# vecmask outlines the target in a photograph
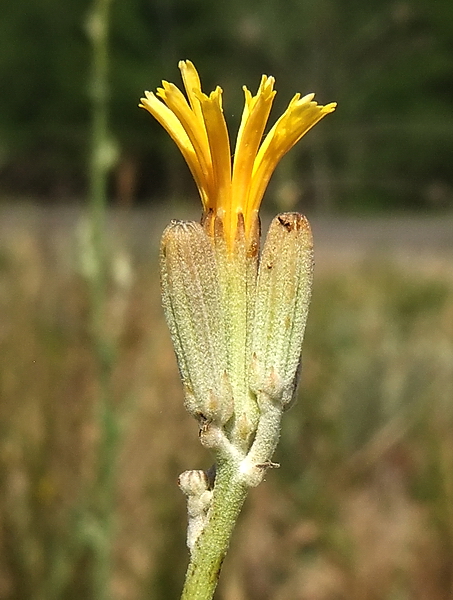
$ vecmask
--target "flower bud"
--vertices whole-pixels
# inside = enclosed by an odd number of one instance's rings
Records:
[[[199,223],[188,221],[172,221],[163,234],[161,248],[161,277],[163,304],[165,314],[174,346],[186,398],[185,402],[187,410],[197,418],[224,424],[230,419],[233,409],[232,391],[227,372],[227,348],[224,323],[221,307],[217,268],[212,242]]]
[[[312,236],[309,224],[306,218],[298,213],[283,213],[274,218],[270,226],[261,257],[257,283],[251,347],[252,356],[251,387],[259,399],[263,394],[288,406],[292,401],[297,384],[302,344],[311,294],[313,265],[313,251]]]
[[[178,484],[183,493],[187,496],[191,496],[200,497],[205,492],[211,488],[211,484],[207,473],[202,470],[190,470],[182,473],[178,479]]]
[[[178,482],[180,488],[187,497],[188,522],[187,539],[187,545],[191,553],[193,551],[196,541],[202,532],[207,522],[207,513],[211,504],[212,498],[212,494],[211,483],[206,472],[199,470],[186,471],[180,475]]]

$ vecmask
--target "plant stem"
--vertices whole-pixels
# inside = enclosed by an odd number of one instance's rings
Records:
[[[108,108],[109,96],[108,61],[109,10],[112,0],[94,0],[91,13],[88,19],[87,27],[92,46],[92,66],[90,86],[90,92],[92,104],[92,141],[90,171],[90,194],[91,208],[97,220],[103,220],[106,203],[106,191],[107,175],[112,163],[108,158]]]
[[[108,73],[108,19],[111,0],[95,0],[87,24],[88,34],[92,44],[92,63],[91,68],[90,93],[92,105],[92,133],[89,172],[90,237],[93,263],[91,282],[91,297],[92,331],[103,379],[108,368],[108,361],[104,338],[104,317],[106,294],[105,290],[107,274],[105,242],[105,224],[107,200],[107,179],[111,163],[109,159],[108,126],[108,104],[109,96]]]
[[[99,438],[97,477],[94,485],[92,513],[89,517],[95,532],[91,540],[93,555],[93,596],[98,600],[108,600],[111,596],[109,587],[112,567],[112,542],[114,534],[114,524],[113,517],[116,474],[116,461],[118,450],[118,426],[116,412],[112,402],[111,377],[114,361],[114,349],[106,330],[106,312],[108,268],[105,239],[105,229],[107,198],[107,178],[112,165],[113,154],[108,132],[108,105],[109,101],[108,54],[109,11],[112,0],[94,0],[87,24],[88,32],[92,45],[92,68],[90,86],[92,106],[92,138],[91,142],[89,203],[90,207],[90,240],[93,265],[90,282],[91,324],[92,343],[98,372],[99,394],[96,406],[96,416]]]
[[[212,505],[208,515],[208,521],[194,548],[186,574],[186,578],[181,600],[211,600],[217,584],[222,564],[228,548],[230,539],[234,526],[247,494],[248,488],[236,478],[237,464],[229,461],[217,466],[216,480],[214,489]]]

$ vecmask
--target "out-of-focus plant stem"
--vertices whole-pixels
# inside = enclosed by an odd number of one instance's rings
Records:
[[[93,559],[93,597],[97,600],[108,600],[111,596],[109,589],[112,566],[112,547],[114,532],[113,516],[114,512],[115,476],[118,439],[117,417],[111,394],[111,375],[114,359],[113,343],[106,329],[106,312],[108,268],[105,238],[105,229],[107,194],[107,178],[114,159],[113,147],[109,138],[108,123],[109,90],[108,75],[108,56],[109,11],[112,0],[94,0],[88,22],[88,32],[92,45],[92,68],[90,86],[92,105],[92,133],[90,163],[90,184],[89,195],[91,256],[93,261],[90,280],[91,324],[91,338],[98,369],[98,396],[96,406],[98,434],[97,478],[94,486],[90,533],[90,541]]]
[[[92,105],[92,139],[91,143],[89,195],[90,199],[92,238],[97,270],[96,276],[92,281],[97,281],[96,294],[93,298],[94,304],[102,313],[105,294],[105,253],[104,234],[107,197],[107,176],[112,163],[112,155],[108,132],[108,111],[109,95],[108,72],[108,17],[111,0],[95,0],[88,21],[88,31],[92,44],[92,68],[90,86]]]

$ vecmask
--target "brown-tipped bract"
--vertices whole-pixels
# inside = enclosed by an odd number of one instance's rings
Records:
[[[297,383],[301,352],[311,293],[313,266],[313,246],[311,230],[307,219],[298,213],[283,213],[274,218],[270,226],[261,257],[257,283],[251,347],[252,355],[252,372],[251,383],[253,391],[259,396],[261,392],[279,401],[285,406],[291,403]]]

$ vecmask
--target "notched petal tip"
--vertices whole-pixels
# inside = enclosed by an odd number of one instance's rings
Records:
[[[140,102],[138,106],[147,110],[149,105],[156,97],[154,93],[149,91],[144,91],[144,97],[140,97]]]
[[[258,90],[257,95],[262,94],[276,93],[273,89],[273,87],[275,83],[275,78],[272,76],[262,75],[261,81]]]
[[[198,75],[197,69],[196,68],[192,61],[188,59],[184,60],[180,60],[178,63],[178,67],[181,72],[186,71],[190,71],[194,72]]]
[[[223,89],[218,85],[215,90],[214,90],[208,94],[204,93],[201,89],[193,89],[194,95],[201,104],[209,103],[212,104],[216,104],[222,110],[222,99]]]
[[[309,93],[307,94],[301,98],[299,93],[299,98],[301,99],[297,100],[302,104],[303,103],[308,103],[314,100],[315,94],[313,93]],[[316,102],[315,104],[317,104]]]
[[[323,106],[323,112],[327,114],[335,111],[337,106],[337,104],[336,102],[332,102],[328,104]]]

